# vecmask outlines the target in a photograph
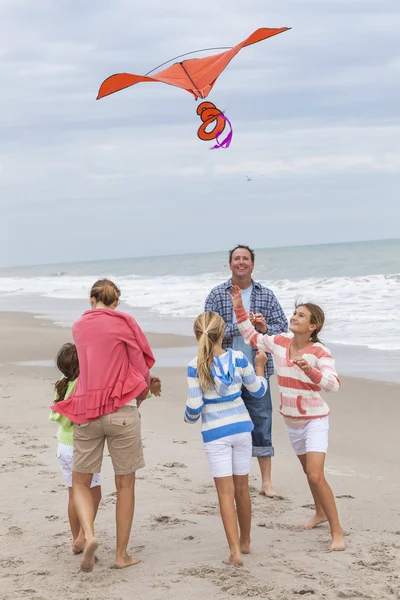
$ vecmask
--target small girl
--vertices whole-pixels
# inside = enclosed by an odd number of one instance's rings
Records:
[[[57,450],[57,457],[69,492],[68,511],[68,516],[73,539],[72,551],[76,554],[83,552],[85,541],[84,533],[80,526],[80,522],[75,509],[72,494],[72,473],[73,451],[73,423],[66,417],[52,411],[49,417],[50,421],[59,423],[59,428],[57,434],[58,445]],[[72,393],[75,388],[79,374],[79,367],[77,351],[75,345],[71,343],[65,343],[58,353],[56,363],[58,368],[64,376],[55,385],[55,402],[68,398]],[[96,515],[101,498],[100,473],[93,474],[91,486],[91,493]]]
[[[215,312],[205,312],[198,316],[194,324],[194,331],[198,344],[198,354],[188,365],[188,396],[185,413],[185,422],[194,423],[202,416],[202,436],[217,491],[221,515],[230,551],[230,557],[222,562],[226,564],[243,565],[242,554],[250,553],[251,504],[248,486],[248,475],[250,471],[252,448],[251,432],[254,427],[241,396],[242,384],[246,387],[252,396],[261,398],[266,392],[268,383],[264,377],[264,367],[267,361],[266,353],[259,351],[255,359],[256,375],[251,364],[242,352],[222,349],[222,342],[225,331],[225,321]]]
[[[311,303],[297,305],[290,321],[290,327],[293,337],[279,334],[272,336],[258,333],[255,328],[262,322],[264,330],[265,322],[261,314],[251,315],[250,320],[242,304],[241,289],[237,286],[232,286],[231,298],[237,319],[239,329],[246,343],[270,353],[274,356],[280,393],[280,412],[284,417],[292,447],[297,455],[306,474],[315,503],[316,512],[313,518],[303,527],[308,530],[328,520],[330,526],[332,539],[329,551],[340,551],[345,549],[344,535],[339,520],[334,497],[331,489],[324,476],[324,464],[328,445],[329,407],[319,393],[321,389],[327,392],[339,391],[340,382],[335,366],[335,362],[328,349],[320,342],[318,335],[324,324],[325,317],[321,307]]]

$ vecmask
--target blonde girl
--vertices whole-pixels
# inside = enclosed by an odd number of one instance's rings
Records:
[[[243,352],[221,348],[225,330],[225,321],[215,312],[206,312],[199,315],[194,324],[194,331],[198,346],[198,355],[189,363],[187,376],[188,386],[188,396],[185,412],[185,422],[194,423],[202,418],[202,437],[218,495],[221,516],[230,551],[229,557],[222,562],[226,564],[243,565],[242,554],[250,553],[251,505],[248,484],[252,452],[252,443],[251,432],[254,426],[241,396],[242,384],[255,397],[261,398],[265,393],[268,385],[264,375],[264,367],[267,361],[267,355],[260,350],[255,359],[256,373]]]

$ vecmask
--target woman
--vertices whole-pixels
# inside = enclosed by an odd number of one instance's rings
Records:
[[[127,553],[134,509],[135,471],[144,466],[141,436],[140,416],[137,409],[152,387],[156,395],[160,395],[160,382],[158,378],[153,378],[150,386],[150,368],[155,364],[155,359],[144,334],[134,319],[129,315],[115,310],[119,303],[120,291],[114,283],[105,278],[94,283],[90,293],[91,310],[85,312],[73,326],[72,333],[79,357],[80,374],[75,390],[69,398],[53,405],[52,410],[69,418],[74,424],[73,497],[78,517],[85,535],[85,545],[80,569],[88,572],[93,569],[98,542],[94,534],[94,508],[90,492],[90,484],[94,473],[100,472],[105,439],[113,463],[117,493],[116,514],[116,568],[124,568],[140,562]]]

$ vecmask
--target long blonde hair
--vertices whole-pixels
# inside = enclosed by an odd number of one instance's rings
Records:
[[[197,372],[201,387],[203,391],[213,387],[213,379],[211,373],[212,364],[214,356],[213,352],[215,344],[219,342],[225,331],[225,322],[219,315],[213,312],[204,312],[197,317],[194,324],[194,331],[198,344]]]

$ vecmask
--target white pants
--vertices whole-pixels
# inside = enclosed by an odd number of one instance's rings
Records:
[[[303,455],[309,452],[319,452],[326,453],[328,446],[329,418],[325,417],[313,419],[303,427],[295,428],[287,427],[288,434],[293,449],[296,455]]]
[[[57,458],[59,462],[61,470],[63,474],[66,485],[70,488],[72,487],[72,474],[73,452],[73,446],[66,445],[59,442],[57,449]],[[100,473],[94,473],[92,479],[91,488],[101,485],[100,480]]]
[[[204,444],[213,477],[226,477],[234,475],[247,475],[250,471],[252,452],[252,439],[250,431],[220,438]]]

